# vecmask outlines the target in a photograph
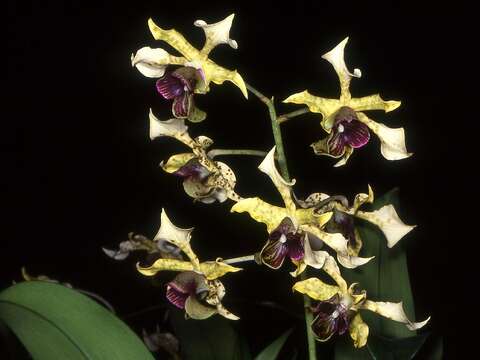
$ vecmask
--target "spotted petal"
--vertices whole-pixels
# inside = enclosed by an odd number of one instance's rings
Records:
[[[358,211],[356,214],[357,217],[368,221],[378,226],[385,236],[387,240],[387,244],[389,248],[393,247],[402,237],[415,228],[415,225],[407,225],[402,222],[395,210],[394,206],[390,204],[382,207],[378,210],[371,212]]]
[[[234,14],[231,14],[223,20],[213,24],[208,24],[202,20],[196,20],[194,23],[195,26],[200,27],[205,31],[206,41],[202,50],[202,53],[208,55],[211,50],[215,47],[220,44],[229,44],[232,48],[237,49],[239,44],[234,40],[230,39],[229,33],[232,25],[232,22],[234,18]]]
[[[379,94],[374,94],[376,95],[371,95],[359,98],[352,98],[349,102],[349,106],[357,112],[361,111],[376,110],[384,110],[385,112],[389,112],[394,110],[398,108],[402,102],[393,100],[386,101],[381,98]]]
[[[292,289],[293,290],[307,295],[313,299],[321,301],[327,300],[338,294],[340,290],[338,286],[330,285],[325,283],[317,278],[311,278],[295,283]]]
[[[248,212],[251,217],[258,222],[264,223],[267,227],[268,233],[271,233],[281,222],[284,218],[288,216],[287,209],[271,205],[265,202],[256,196],[255,198],[249,198],[243,199],[239,201],[232,207],[230,211],[240,213],[244,212]]]
[[[339,100],[335,99],[331,99],[319,97],[313,95],[308,92],[308,89],[303,91],[292,95],[283,101],[284,103],[288,103],[303,104],[307,106],[311,112],[318,113],[322,114],[322,124],[328,119],[332,119],[333,123],[333,116],[338,110],[342,105]],[[325,129],[330,133],[331,126],[329,130]]]
[[[165,240],[169,242],[177,247],[181,250],[187,255],[191,262],[195,271],[199,271],[200,266],[198,258],[194,253],[190,245],[191,233],[193,230],[193,228],[182,229],[174,225],[167,216],[166,211],[162,208],[161,217],[161,224],[160,228],[154,238],[154,241],[158,241],[161,239]]]
[[[281,195],[287,209],[292,212],[295,211],[295,206],[291,194],[291,186],[295,185],[295,180],[288,182],[281,176],[276,167],[274,158],[276,147],[274,146],[269,152],[264,159],[260,165],[258,166],[259,170],[268,175],[274,184]]]
[[[403,128],[390,128],[380,123],[378,123],[370,119],[362,112],[357,113],[359,120],[367,125],[378,137],[381,143],[381,152],[384,157],[389,160],[398,160],[410,157],[413,153],[407,152],[405,142],[405,134]]]
[[[134,66],[145,76],[151,78],[159,78],[163,76],[166,68],[168,64],[175,64],[179,65],[184,63],[185,59],[171,55],[167,52],[161,48],[157,48],[143,47],[137,51],[135,55],[132,54],[131,58],[132,66]]]
[[[403,306],[402,302],[397,303],[389,302],[377,302],[366,300],[359,308],[372,311],[380,315],[392,320],[405,324],[408,329],[412,331],[419,329],[426,325],[430,319],[430,317],[425,320],[421,322],[411,322],[406,315]]]
[[[335,70],[338,76],[340,82],[341,94],[340,99],[344,101],[348,101],[351,97],[349,89],[350,82],[352,77],[361,77],[361,73],[360,69],[354,69],[353,73],[350,73],[345,63],[344,56],[344,50],[346,45],[348,41],[348,37],[343,40],[334,48],[321,57],[331,63]]]
[[[373,190],[369,184],[368,186],[368,194],[362,193],[360,193],[355,196],[354,203],[353,207],[349,213],[354,214],[356,213],[360,206],[361,206],[366,203],[373,203],[374,199],[374,195]]]
[[[358,312],[353,318],[350,323],[349,330],[350,335],[354,342],[354,348],[360,348],[366,345],[369,333],[369,328],[367,324],[363,320]]]

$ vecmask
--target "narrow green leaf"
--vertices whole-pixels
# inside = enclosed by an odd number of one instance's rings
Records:
[[[153,359],[151,354],[140,339],[120,320],[104,308],[86,296],[61,285],[39,281],[29,281],[17,284],[6,289],[0,293],[0,320],[5,322],[25,346],[35,360],[66,359],[72,360],[101,359],[149,359]]]
[[[367,290],[367,297],[374,301],[386,301],[397,302],[402,301],[406,314],[411,319],[415,321],[414,304],[409,277],[406,255],[404,247],[405,238],[401,240],[395,247],[388,249],[385,237],[378,228],[367,222],[358,220],[356,224],[363,241],[363,248],[360,256],[376,256],[372,261],[356,269],[343,271],[343,275],[349,283],[358,282],[360,288]],[[370,336],[375,335],[396,339],[415,336],[416,332],[408,330],[404,325],[382,317],[368,311],[364,311],[361,315],[370,328]],[[335,359],[340,360],[355,358],[368,359],[372,358],[368,351],[364,350],[360,353],[345,341],[336,344]],[[387,204],[393,204],[399,213],[398,189],[394,189],[375,201],[371,210],[376,210]],[[387,358],[379,356],[382,360]]]
[[[265,348],[256,356],[254,360],[273,360],[277,359],[278,356],[288,337],[294,329],[290,329],[285,332],[279,337]]]
[[[368,341],[367,348],[370,354],[374,360],[412,360],[422,346],[429,335],[430,334],[421,334],[405,338],[394,339],[390,339],[378,336],[371,336]]]
[[[233,327],[233,322],[218,315],[215,315],[210,318],[203,320],[185,319],[184,312],[176,308],[171,311],[170,319],[176,335],[180,341],[182,359],[195,360],[251,360],[251,356],[246,342],[237,333]]]

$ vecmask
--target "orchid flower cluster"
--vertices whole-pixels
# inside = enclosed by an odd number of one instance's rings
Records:
[[[351,203],[345,196],[314,193],[304,199],[296,198],[294,191],[295,180],[291,181],[277,170],[276,160],[280,157],[279,142],[266,154],[258,169],[269,177],[281,196],[284,204],[270,204],[257,196],[243,197],[235,192],[236,176],[227,164],[214,160],[216,150],[209,150],[214,141],[206,136],[190,137],[186,120],[193,123],[205,120],[207,114],[195,106],[194,95],[208,93],[211,83],[220,85],[226,81],[233,82],[248,99],[247,89],[257,95],[257,91],[247,84],[236,70],[229,70],[217,64],[209,58],[210,51],[219,44],[227,44],[235,50],[239,44],[229,36],[234,14],[211,25],[200,19],[193,23],[204,30],[206,39],[202,49],[196,49],[176,30],[163,30],[150,19],[148,25],[154,39],[164,41],[180,54],[172,55],[160,48],[142,47],[131,57],[132,64],[144,76],[156,79],[156,89],[163,100],[172,101],[172,118],[161,121],[149,110],[150,140],[162,137],[173,138],[186,146],[189,150],[163,160],[160,165],[163,170],[182,179],[185,192],[196,201],[207,203],[232,201],[231,213],[246,213],[254,220],[266,225],[265,242],[257,247],[255,256],[244,257],[275,270],[281,268],[288,257],[293,265],[292,278],[303,277],[294,283],[292,289],[307,296],[315,302],[311,309],[314,316],[311,328],[317,340],[326,341],[336,334],[341,336],[348,331],[356,348],[364,347],[370,330],[361,317],[360,310],[369,310],[387,318],[405,324],[409,330],[419,329],[430,320],[414,323],[407,318],[401,303],[375,301],[368,299],[366,291],[359,288],[361,284],[347,284],[339,269],[354,269],[374,260],[374,256],[359,257],[363,243],[354,219],[362,219],[376,226],[385,236],[389,249],[415,227],[404,224],[391,204],[374,211],[361,210],[364,204],[374,202],[374,192],[369,185],[366,193],[357,194]],[[226,292],[220,277],[243,270],[232,265],[236,259],[200,261],[192,248],[191,241],[193,228],[183,229],[174,225],[162,208],[160,228],[152,240],[145,236],[131,233],[126,241],[121,242],[117,250],[103,249],[107,255],[117,260],[125,260],[133,250],[146,252],[148,266],[137,265],[138,272],[146,276],[153,276],[162,271],[178,272],[166,286],[166,297],[174,306],[185,310],[186,317],[203,320],[217,313],[231,320],[240,319],[221,304]],[[382,155],[389,160],[399,160],[410,156],[406,149],[403,128],[392,129],[369,118],[364,112],[371,110],[393,111],[400,106],[400,101],[385,101],[378,94],[356,98],[352,97],[349,89],[352,78],[361,76],[360,69],[349,72],[344,59],[348,37],[323,56],[333,67],[338,76],[341,91],[338,99],[316,97],[306,90],[288,97],[282,102],[307,105],[303,112],[321,113],[321,128],[327,133],[324,138],[311,145],[315,153],[339,159],[335,166],[345,165],[355,149],[360,149],[368,143],[372,132],[380,138]],[[305,278],[306,267],[323,271],[332,279],[331,285],[315,277]]]

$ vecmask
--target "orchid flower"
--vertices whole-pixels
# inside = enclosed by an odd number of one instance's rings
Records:
[[[408,318],[403,308],[402,302],[397,303],[391,302],[377,302],[367,299],[367,295],[365,290],[357,291],[355,282],[348,287],[344,279],[340,275],[340,271],[332,265],[330,268],[330,274],[338,285],[333,285],[327,284],[317,278],[310,278],[306,280],[300,281],[294,284],[293,290],[309,296],[311,298],[318,301],[318,304],[312,308],[314,319],[311,326],[317,340],[322,342],[327,341],[335,334],[342,335],[348,330],[356,348],[360,348],[366,345],[369,332],[369,327],[362,319],[359,310],[368,310],[395,321],[405,324],[408,329],[413,331],[421,328],[429,321],[430,317],[421,322],[411,322]]]
[[[235,193],[234,189],[236,182],[236,178],[231,168],[222,162],[213,161],[206,150],[214,142],[206,136],[199,136],[193,140],[187,132],[188,128],[183,119],[178,119],[174,118],[166,121],[161,121],[155,117],[150,110],[150,138],[151,140],[164,136],[172,137],[183,143],[191,148],[192,152],[173,155],[167,161],[160,164],[164,171],[174,174],[183,178],[183,186],[186,193],[193,198],[204,203],[212,203],[216,201],[223,202],[228,198],[235,200],[240,200],[239,195]]]
[[[258,168],[270,177],[283,199],[285,207],[274,206],[256,197],[239,200],[231,209],[232,212],[248,212],[253,219],[266,225],[269,235],[267,243],[260,252],[259,257],[262,263],[274,269],[278,269],[283,263],[284,259],[288,256],[297,267],[296,271],[291,274],[295,277],[302,272],[307,265],[317,268],[322,268],[329,253],[319,250],[324,243],[336,252],[338,261],[347,268],[354,268],[364,264],[373,258],[363,258],[350,255],[348,249],[348,240],[340,233],[331,234],[323,230],[332,216],[332,212],[317,213],[314,208],[304,209],[296,207],[292,194],[292,190],[295,180],[289,183],[282,178],[275,166],[274,154],[275,146],[267,155]]]
[[[381,153],[387,160],[397,160],[407,158],[413,154],[406,151],[404,128],[398,128],[392,129],[365,116],[364,111],[375,110],[393,111],[400,106],[401,101],[384,101],[378,94],[352,99],[349,88],[352,77],[361,77],[361,71],[356,68],[352,74],[347,68],[344,58],[344,50],[348,40],[348,36],[333,49],[321,57],[326,60],[334,67],[339,79],[341,92],[339,99],[324,98],[311,95],[307,90],[293,95],[282,101],[286,103],[306,104],[311,112],[320,113],[322,117],[321,126],[329,135],[325,138],[313,144],[314,152],[318,155],[325,155],[340,159],[334,166],[341,166],[345,164],[355,149],[363,147],[370,140],[370,130],[379,137],[381,144]]]
[[[315,213],[320,214],[327,212],[334,212],[330,219],[326,224],[324,230],[329,233],[341,233],[348,241],[348,246],[349,254],[357,257],[362,246],[362,241],[359,233],[354,224],[354,218],[363,219],[377,226],[383,233],[387,241],[387,245],[390,249],[405,235],[415,228],[415,225],[407,225],[402,222],[392,204],[386,205],[379,209],[371,212],[362,211],[358,209],[366,203],[372,203],[374,199],[374,194],[372,188],[368,185],[368,194],[360,193],[356,195],[352,206],[350,206],[347,199],[343,196],[332,196],[322,193],[316,193],[312,194],[304,201],[296,200],[299,205],[304,208],[316,208]]]
[[[208,24],[202,20],[195,21],[194,25],[204,30],[206,39],[202,49],[198,50],[187,41],[182,34],[173,29],[165,30],[156,25],[151,18],[148,22],[149,29],[156,40],[162,40],[175,49],[182,56],[175,56],[160,48],[143,47],[137,51],[135,55],[132,54],[132,63],[144,76],[152,78],[160,78],[157,82],[157,89],[162,96],[167,99],[174,99],[173,113],[176,117],[187,118],[192,121],[201,121],[207,115],[193,106],[193,93],[199,93],[203,94],[209,91],[209,83],[221,84],[225,81],[230,81],[240,88],[244,96],[248,98],[247,90],[243,80],[236,70],[232,71],[219,66],[209,58],[210,51],[220,44],[227,44],[236,50],[238,46],[236,41],[231,39],[229,34],[235,14],[231,14],[222,21],[212,24]],[[172,72],[167,72],[167,65],[177,65],[182,67]]]
[[[203,319],[217,313],[230,319],[239,319],[223,307],[221,300],[225,294],[225,289],[218,278],[229,272],[236,272],[242,269],[229,265],[220,259],[200,263],[198,258],[191,248],[190,241],[193,228],[183,229],[176,226],[170,221],[165,212],[162,210],[161,226],[155,238],[164,240],[180,250],[188,257],[189,261],[169,258],[159,258],[151,266],[143,267],[137,263],[137,271],[146,276],[153,276],[160,271],[180,271],[173,281],[167,284],[166,298],[174,305],[185,310],[189,317],[197,319]]]

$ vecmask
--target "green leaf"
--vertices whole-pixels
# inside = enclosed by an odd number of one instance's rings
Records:
[[[278,355],[280,352],[288,337],[294,329],[289,329],[289,330],[285,332],[279,337],[269,345],[265,348],[256,356],[254,360],[273,360],[277,359]]]
[[[246,341],[240,337],[232,326],[233,322],[218,315],[215,315],[210,318],[203,320],[185,319],[184,311],[174,308],[170,313],[170,317],[174,331],[180,342],[182,359],[191,360],[252,360]]]
[[[397,302],[402,301],[406,314],[411,320],[415,320],[413,297],[409,277],[404,243],[408,238],[403,239],[391,249],[387,248],[387,242],[382,232],[375,226],[365,221],[358,220],[356,226],[360,233],[363,242],[363,246],[360,256],[376,256],[372,261],[356,269],[342,272],[348,283],[359,282],[359,288],[367,290],[367,297],[374,301],[386,301]],[[415,336],[416,332],[408,330],[404,325],[382,317],[369,311],[364,311],[361,316],[370,327],[370,336],[375,335],[396,339]],[[336,344],[335,360],[352,359],[371,359],[370,354],[364,348],[360,351],[353,348],[350,341],[342,341]],[[391,204],[399,211],[398,191],[397,187],[375,201],[371,210],[376,210],[387,204]]]
[[[72,360],[99,359],[153,359],[151,354],[140,339],[121,321],[110,312],[86,296],[64,286],[47,282],[37,281],[29,281],[17,284],[6,289],[0,293],[0,320],[5,322],[25,346],[35,360],[66,359]]]
[[[412,360],[422,346],[429,335],[428,333],[420,335],[396,339],[389,339],[378,336],[371,336],[368,342],[367,348],[373,360]]]

